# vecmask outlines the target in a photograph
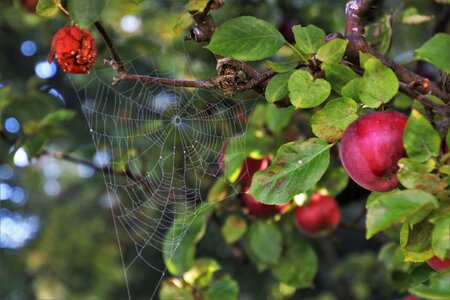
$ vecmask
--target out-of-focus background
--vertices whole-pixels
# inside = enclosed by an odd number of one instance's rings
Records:
[[[0,298],[7,300],[34,299],[127,299],[123,270],[104,180],[102,173],[88,165],[52,158],[60,152],[101,168],[106,154],[95,148],[79,101],[72,85],[82,81],[78,75],[69,80],[55,62],[47,63],[51,34],[67,23],[67,17],[61,13],[52,18],[43,18],[33,13],[33,0],[1,0],[0,5],[0,234]],[[157,71],[180,78],[187,74],[186,69],[192,70],[204,80],[215,71],[215,60],[211,53],[192,41],[183,42],[184,33],[174,29],[181,15],[185,13],[185,2],[160,0],[130,1],[110,0],[102,16],[102,21],[115,43],[117,50],[127,63],[150,57],[149,72]],[[198,251],[216,257],[227,271],[239,282],[241,299],[298,299],[301,294],[306,299],[336,299],[335,294],[347,295],[349,299],[392,299],[391,280],[380,273],[375,250],[379,248],[378,241],[366,242],[363,233],[342,231],[335,238],[345,240],[346,236],[352,236],[352,245],[341,245],[337,253],[327,256],[328,240],[314,242],[322,256],[317,289],[295,294],[291,287],[275,282],[269,272],[258,273],[250,263],[246,265],[227,256],[223,257],[211,247],[211,243],[200,243]],[[344,11],[346,1],[320,0],[273,1],[269,0],[235,1],[230,0],[218,11],[212,12],[217,24],[237,16],[252,15],[268,21],[283,30],[297,24],[315,24],[328,32],[342,32],[345,24]],[[436,24],[430,21],[410,27],[395,21],[391,57],[402,64],[412,61],[413,51],[429,38]],[[158,281],[161,275],[142,263],[128,279],[137,299],[149,299],[147,284]],[[405,6],[415,7],[424,15],[437,15],[441,7],[432,1],[386,1],[386,12],[395,12]],[[351,184],[338,198],[345,214],[360,210],[361,203],[353,204],[367,194]],[[93,25],[90,30],[98,41],[99,52],[97,64],[101,65],[102,58],[108,58],[108,52]],[[211,228],[208,239],[214,241],[221,234]],[[52,122],[44,119],[54,111],[61,111]],[[133,250],[134,243],[124,245],[123,251]],[[266,66],[262,63],[254,66],[261,70]],[[155,251],[154,259],[158,260],[161,253]],[[409,63],[410,68],[416,68],[416,63]],[[432,75],[437,71],[426,69]]]

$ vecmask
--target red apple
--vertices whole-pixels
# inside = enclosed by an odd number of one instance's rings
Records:
[[[340,144],[340,157],[344,168],[349,176],[359,185],[371,191],[382,192],[391,190],[398,186],[399,184],[396,174],[399,168],[397,164],[399,159],[406,156],[402,141],[405,126],[407,122],[408,117],[398,112],[373,112],[361,117],[350,125],[345,131]]]
[[[338,224],[340,219],[340,212],[339,207],[335,199],[331,196],[314,193],[307,204],[303,206],[298,206],[295,210],[295,224],[300,231],[308,235],[315,236],[323,236],[328,234],[334,230]]]
[[[249,214],[255,217],[260,218],[266,218],[274,215],[283,213],[288,206],[288,204],[278,205],[269,205],[258,202],[252,195],[246,193],[249,189],[251,185],[243,186],[242,192],[239,196],[243,204],[248,211]]]
[[[415,296],[411,295],[407,295],[402,299],[405,300],[421,300]]]
[[[439,257],[435,256],[434,256],[426,261],[428,265],[436,271],[438,271],[438,272],[446,270],[450,268],[450,259],[448,258],[440,259]]]
[[[261,171],[267,168],[269,164],[269,158],[265,157],[261,159],[256,159],[249,157],[248,157],[244,160],[240,174],[237,180],[237,182],[242,184],[243,185],[250,185],[253,176],[256,172]]]
[[[38,3],[38,0],[20,0],[21,4],[24,9],[25,10],[31,13],[36,13],[36,7]]]
[[[296,19],[287,19],[289,20],[285,20],[280,24],[278,29],[288,43],[292,44],[296,42],[295,41],[294,35],[292,31],[292,27],[295,25],[299,25],[301,23]]]

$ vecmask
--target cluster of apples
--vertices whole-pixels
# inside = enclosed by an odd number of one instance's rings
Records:
[[[310,236],[321,236],[326,235],[335,229],[339,222],[340,216],[339,206],[334,198],[330,196],[314,193],[310,198],[306,205],[298,206],[295,209],[295,224],[300,232]],[[242,186],[239,196],[241,202],[248,214],[256,218],[268,218],[278,214],[282,214],[288,210],[289,204],[275,205],[270,205],[264,204],[258,201],[251,195],[247,193],[251,185],[252,179],[254,174],[267,168],[270,162],[269,158],[265,157],[261,159],[256,159],[248,157],[244,160],[240,174],[237,180]]]

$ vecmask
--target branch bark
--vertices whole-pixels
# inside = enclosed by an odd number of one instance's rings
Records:
[[[345,36],[349,41],[346,52],[347,56],[352,62],[357,63],[359,56],[359,52],[370,53],[379,59],[385,65],[391,68],[396,74],[399,80],[407,84],[414,82],[424,81],[425,78],[388,59],[372,48],[370,46],[364,36],[365,29],[365,25],[367,25],[367,19],[373,10],[377,8],[379,1],[377,0],[352,0],[347,3],[346,8],[346,19]],[[442,99],[445,103],[449,103],[449,97],[445,92],[441,90],[438,84],[434,82],[430,82],[429,88],[418,87],[417,89],[420,94],[425,94],[430,93]]]

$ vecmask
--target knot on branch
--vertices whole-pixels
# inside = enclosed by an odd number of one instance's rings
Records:
[[[216,66],[218,76],[215,79],[215,83],[220,90],[224,93],[224,95],[229,97],[233,95],[238,90],[239,86],[246,84],[248,80],[243,68],[244,67],[242,62],[238,62],[229,58],[222,58],[217,60],[217,68]]]

